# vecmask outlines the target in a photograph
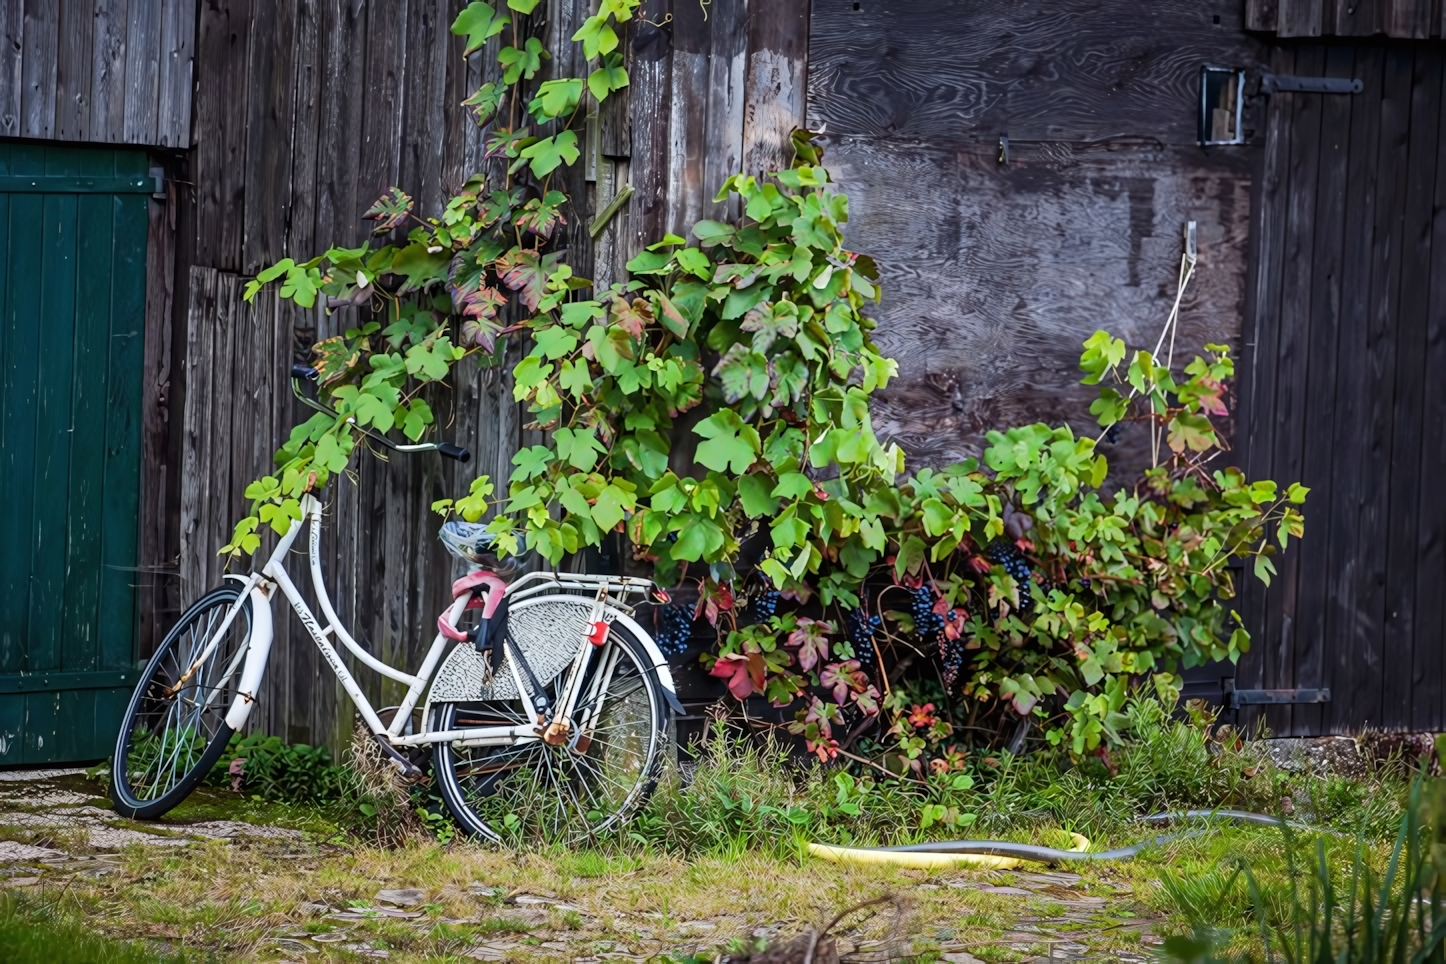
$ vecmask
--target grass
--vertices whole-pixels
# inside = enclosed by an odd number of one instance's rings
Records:
[[[181,959],[134,942],[117,941],[96,933],[79,920],[57,913],[54,905],[34,904],[11,895],[0,895],[0,958],[10,964],[160,964]]]
[[[458,841],[446,846],[415,833],[394,848],[347,835],[347,816],[333,807],[282,806],[205,788],[170,816],[171,830],[193,820],[238,819],[282,824],[304,831],[302,841],[248,840],[191,844],[182,851],[133,846],[118,859],[118,872],[102,878],[49,872],[25,895],[25,915],[57,924],[84,920],[86,931],[151,942],[181,960],[270,961],[303,959],[287,949],[304,942],[308,961],[358,961],[365,948],[388,951],[390,961],[441,964],[480,943],[502,943],[515,960],[568,960],[622,946],[637,957],[673,952],[707,961],[721,945],[747,949],[760,926],[799,930],[865,898],[895,893],[908,901],[911,952],[920,963],[957,948],[986,961],[1019,959],[1028,949],[1020,930],[1040,926],[1056,939],[1088,942],[1092,954],[1147,953],[1164,937],[1190,934],[1205,914],[1226,936],[1225,947],[1249,953],[1260,916],[1288,919],[1291,858],[1273,828],[1223,825],[1151,849],[1137,862],[1077,866],[1078,883],[1043,888],[1029,873],[959,871],[944,873],[829,865],[806,858],[802,846],[811,839],[870,844],[965,836],[993,836],[1055,844],[1063,831],[1077,831],[1108,847],[1157,835],[1133,818],[1154,810],[1228,806],[1272,812],[1289,796],[1297,817],[1348,835],[1365,831],[1364,863],[1378,873],[1385,867],[1410,783],[1393,767],[1359,781],[1280,770],[1254,746],[1208,727],[1167,719],[1146,704],[1136,704],[1138,739],[1114,754],[1115,776],[1094,759],[1077,766],[1049,750],[1020,757],[975,755],[969,759],[970,788],[939,782],[907,783],[800,766],[767,745],[718,729],[702,749],[687,785],[673,778],[628,828],[588,849],[569,851],[533,842],[503,851]],[[402,887],[426,892],[415,917],[384,917],[373,895]],[[975,818],[968,826],[921,826],[920,807],[941,802]],[[1351,836],[1312,836],[1338,866],[1355,852]],[[1265,906],[1255,900],[1231,861],[1247,856]],[[11,827],[0,835],[38,843],[35,829]],[[508,902],[520,894],[538,895],[567,906]],[[1032,896],[982,890],[981,885],[1034,888]],[[339,920],[311,908],[350,909],[359,920]]]

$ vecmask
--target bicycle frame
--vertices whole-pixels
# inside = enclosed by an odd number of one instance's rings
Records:
[[[255,704],[275,632],[269,604],[276,588],[285,596],[373,734],[396,747],[455,741],[468,745],[510,745],[523,740],[543,740],[546,727],[570,720],[581,693],[582,679],[595,648],[579,626],[578,647],[550,720],[538,715],[514,660],[507,659],[528,719],[538,724],[479,727],[402,735],[402,730],[427,689],[450,642],[439,630],[415,675],[396,669],[373,656],[350,635],[336,614],[323,581],[320,562],[321,503],[309,494],[301,498],[302,519],[294,520],[261,570],[248,576],[228,575],[245,587],[202,652],[176,685],[177,690],[210,657],[248,598],[253,604],[251,643],[235,655],[211,693],[220,693],[239,668],[241,673],[237,695],[224,719],[234,732],[241,729]],[[653,583],[632,577],[571,575],[532,573],[499,590],[514,598],[555,589],[599,589],[593,617],[621,621],[645,639],[669,702],[676,700],[666,663],[645,632],[615,605],[627,606],[627,597],[646,594]],[[383,676],[406,685],[408,689],[389,727],[385,725],[348,670],[330,636],[336,639],[364,665]],[[304,526],[310,526],[308,550],[313,589],[326,626],[322,628],[285,569],[284,561]],[[454,626],[475,593],[470,589],[455,598],[443,617]],[[617,661],[615,656],[592,681],[588,693],[594,696]],[[579,721],[579,730],[589,726],[598,709],[589,703],[586,720]],[[541,584],[518,591],[533,580]]]

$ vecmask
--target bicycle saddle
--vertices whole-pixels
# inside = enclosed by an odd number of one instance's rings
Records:
[[[439,532],[439,539],[450,553],[461,560],[480,566],[496,563],[495,557],[491,557],[491,550],[495,543],[495,536],[487,531],[484,523],[470,523],[459,520],[445,522]]]

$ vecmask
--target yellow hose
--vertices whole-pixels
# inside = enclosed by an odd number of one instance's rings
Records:
[[[811,855],[833,862],[851,864],[887,864],[900,867],[922,869],[943,869],[961,867],[970,867],[984,869],[1008,869],[1018,867],[1030,862],[1020,858],[978,854],[913,851],[887,851],[875,849],[841,847],[810,842],[807,849]],[[1090,840],[1077,833],[1071,833],[1073,844],[1070,851],[1085,852],[1090,848]]]

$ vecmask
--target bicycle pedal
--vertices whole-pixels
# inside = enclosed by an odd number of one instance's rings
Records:
[[[397,769],[402,777],[406,782],[414,784],[420,782],[425,776],[423,771],[381,737],[374,734],[374,738],[392,766]]]

